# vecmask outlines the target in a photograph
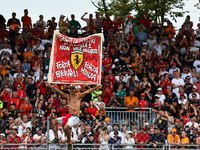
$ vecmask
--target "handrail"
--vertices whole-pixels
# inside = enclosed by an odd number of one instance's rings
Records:
[[[105,109],[129,109],[128,107],[105,107]],[[129,108],[132,109],[136,109],[137,110],[142,109],[146,109],[151,110],[153,108],[145,108],[136,107],[132,108]]]

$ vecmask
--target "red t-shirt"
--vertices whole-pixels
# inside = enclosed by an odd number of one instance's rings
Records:
[[[7,107],[9,107],[9,111],[11,109],[10,104],[11,103],[15,103],[16,105],[16,109],[18,110],[20,106],[20,99],[18,98],[16,99],[10,98],[8,102]]]
[[[31,18],[28,16],[24,16],[22,17],[23,19],[23,28],[24,30],[24,26],[27,25],[28,25],[28,26],[30,30],[31,24]]]
[[[4,34],[4,32],[2,29],[0,32],[1,37],[0,35],[1,42],[2,40],[3,42],[4,38],[8,38],[7,39],[10,37],[6,36],[7,35],[5,33],[8,33],[7,34],[8,35],[10,34],[9,31],[5,30],[5,32]]]
[[[123,21],[115,21],[114,26],[114,31],[118,31],[121,26],[122,22]]]
[[[111,64],[109,67],[104,67],[104,69],[108,72],[109,69],[111,69],[112,65],[112,60],[109,56],[107,59],[103,58],[102,61],[102,65],[105,66],[109,64]]]
[[[10,93],[4,92],[4,94],[2,96],[1,101],[9,101],[10,97]],[[2,93],[2,92],[1,91],[1,93]]]
[[[138,139],[138,142],[143,142],[141,141],[145,142],[147,140],[148,142],[149,138],[149,135],[148,134],[144,134],[143,137],[141,134],[137,134],[135,138]],[[146,146],[138,146],[138,148],[146,148]]]
[[[21,83],[16,81],[15,83],[14,81],[14,87],[16,91],[17,89],[17,85],[20,84],[22,89],[22,90],[26,88],[26,86],[24,82],[23,81],[21,85]]]
[[[167,93],[167,86],[170,86],[171,84],[171,80],[167,80],[165,83],[165,85],[164,82],[164,80],[161,80],[160,85],[162,85],[164,84],[164,88],[163,86],[162,90],[164,95],[168,94]]]
[[[145,107],[148,106],[148,101],[142,100],[140,100],[139,103],[139,107],[143,108],[147,108]],[[139,109],[140,112],[146,112],[146,109]]]
[[[40,64],[40,58],[36,57],[32,57],[31,62],[31,67],[34,67],[34,61],[38,61],[38,67]]]
[[[94,117],[96,112],[97,111],[99,110],[95,107],[96,108],[88,108],[86,109],[86,113],[89,113],[93,115]]]
[[[27,136],[26,135],[22,135],[21,138],[23,138],[23,139],[22,143],[26,144],[31,143],[32,140],[33,142],[33,137],[30,136],[30,140],[31,140],[30,142],[28,138],[27,141],[23,141],[25,140]],[[27,146],[27,148],[31,148],[33,146]]]
[[[148,29],[150,29],[151,25],[151,19],[149,18],[146,19],[142,18],[140,20],[142,24],[143,25]]]
[[[110,75],[109,80],[110,84],[111,82],[113,85],[116,80],[114,76],[112,75]]]
[[[17,91],[18,93],[17,97],[19,98],[20,97],[24,97],[22,98],[26,97],[26,95],[25,91]],[[20,106],[23,102],[23,99],[20,99]]]
[[[10,144],[16,144],[16,143],[13,138],[9,138],[8,140]],[[11,145],[13,146],[9,146],[9,148],[18,148],[20,146],[16,145]],[[15,136],[14,138],[17,138],[17,141],[20,141],[20,137],[16,135]]]
[[[44,85],[44,83],[42,83],[39,87],[40,91],[41,89],[41,94],[42,94],[46,95],[46,89]],[[36,87],[40,82],[41,81],[37,81],[35,84]]]
[[[61,116],[62,117],[66,116],[68,113],[68,106],[67,109],[63,108],[61,109],[59,113]],[[58,108],[57,111],[58,112],[60,108]]]
[[[189,120],[186,116],[182,116],[183,122],[183,127],[188,123],[186,122],[190,122],[190,117]]]
[[[101,22],[102,27],[104,25],[110,25],[108,26],[104,26],[103,29],[103,30],[107,30],[111,29],[112,25],[112,21],[110,19],[106,19]]]

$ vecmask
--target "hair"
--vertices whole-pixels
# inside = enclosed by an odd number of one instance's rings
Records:
[[[27,95],[24,99],[24,101],[26,97],[28,100],[29,105],[30,103],[30,99]]]
[[[90,102],[92,101],[93,103],[93,100],[90,100],[89,103],[89,107],[87,108],[91,108]],[[94,108],[94,103],[93,106]]]

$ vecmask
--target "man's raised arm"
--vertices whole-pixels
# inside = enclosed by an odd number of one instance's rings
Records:
[[[46,86],[50,88],[56,92],[58,92],[59,95],[62,95],[60,96],[66,99],[69,100],[69,95],[63,92],[56,88],[52,86],[51,85],[50,83],[46,82]]]
[[[79,94],[79,97],[82,98],[88,94],[89,94],[94,91],[99,87],[100,89],[102,86],[103,85],[98,85],[93,88],[91,88],[82,93]]]

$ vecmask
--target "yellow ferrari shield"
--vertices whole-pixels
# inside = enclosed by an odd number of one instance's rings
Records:
[[[71,54],[71,58],[70,59],[72,67],[76,70],[79,68],[81,67],[79,66],[81,66],[83,62],[84,56],[82,51],[72,51]]]

